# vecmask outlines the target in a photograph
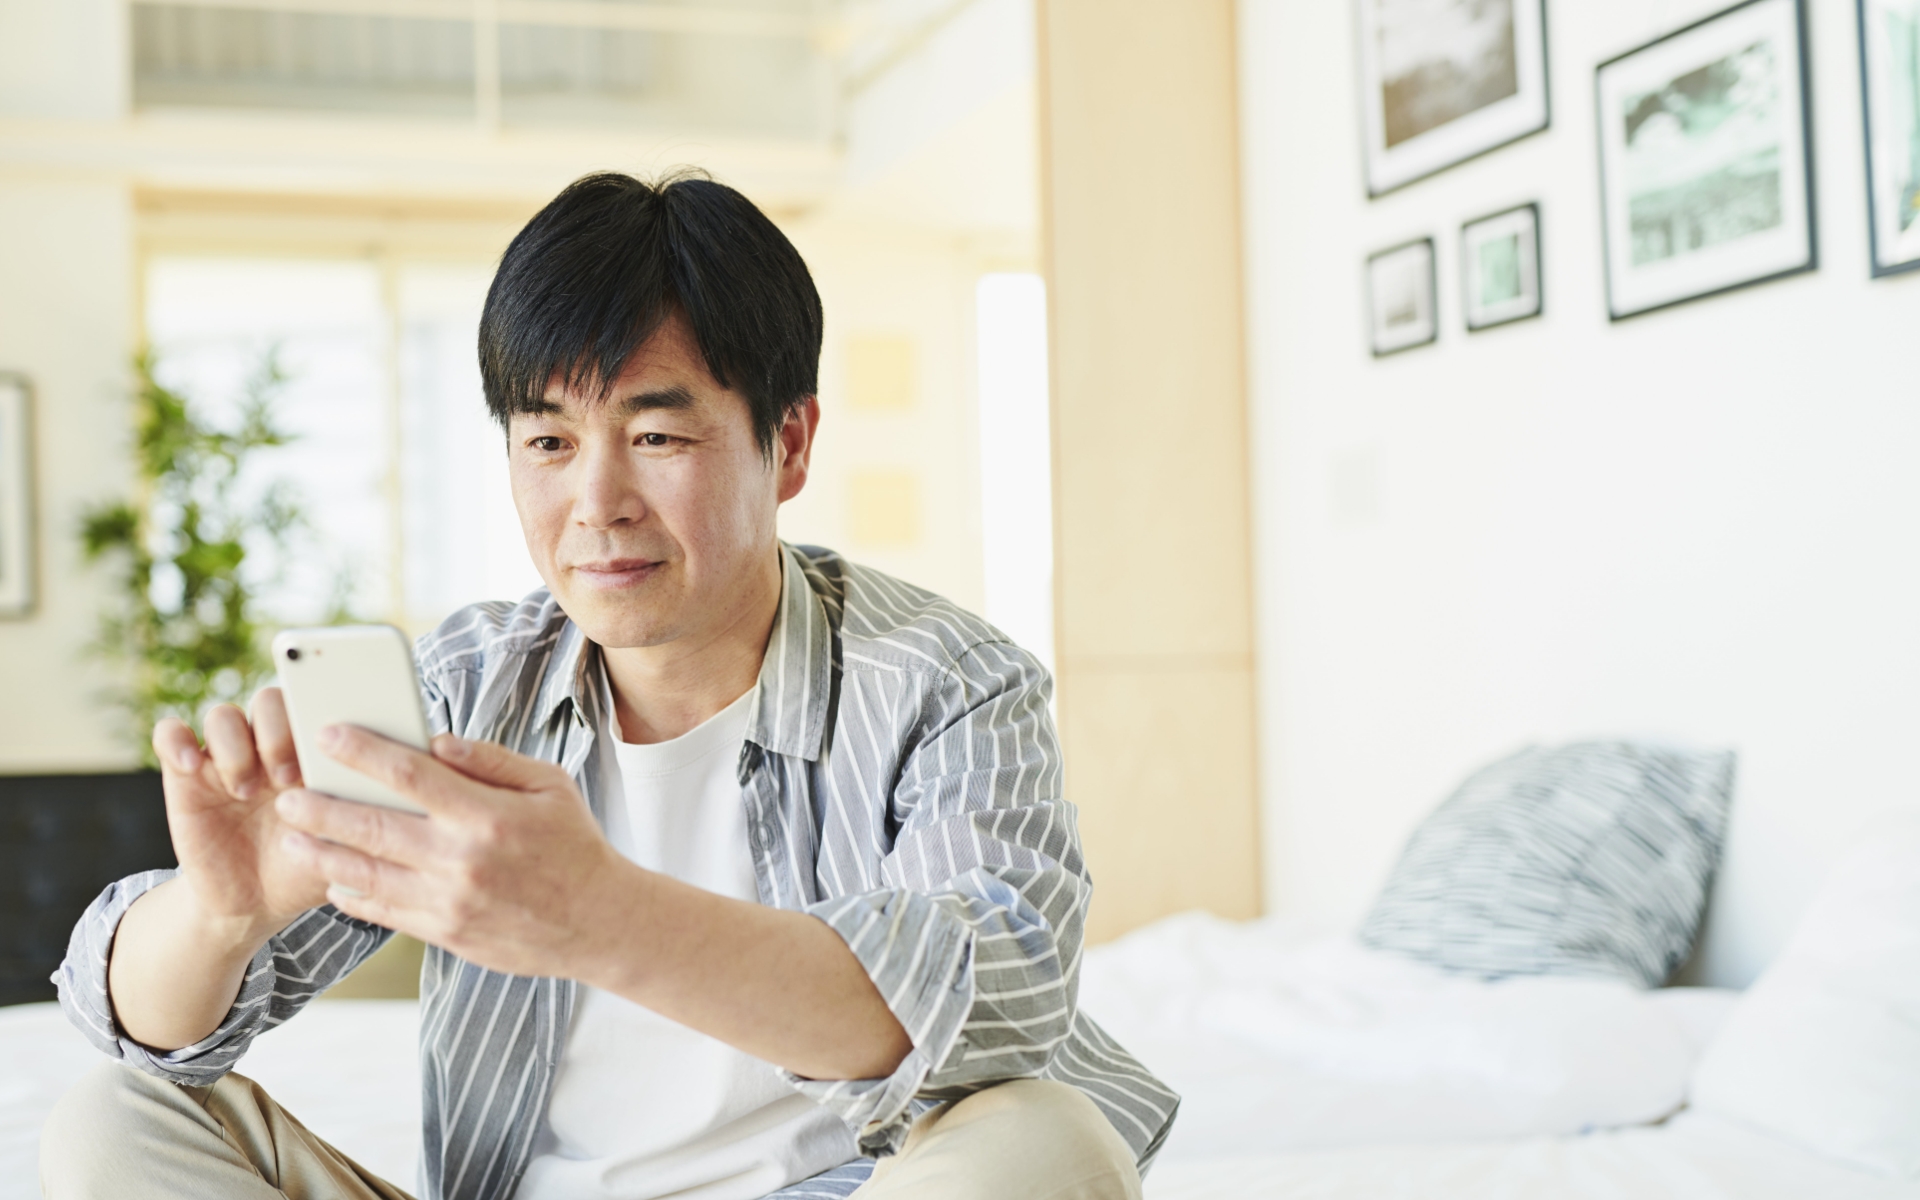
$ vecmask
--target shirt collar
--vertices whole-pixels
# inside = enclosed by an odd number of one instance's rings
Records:
[[[794,552],[781,542],[782,578],[781,598],[758,677],[757,695],[749,718],[747,740],[771,752],[817,761],[824,749],[832,685],[832,631],[825,609]],[[564,618],[548,657],[534,708],[534,718],[544,725],[561,716],[561,707],[570,706],[572,719],[584,725],[592,722],[600,708],[589,700],[596,678],[594,645],[576,623]]]
[[[798,556],[782,542],[782,596],[758,678],[757,698],[749,719],[747,739],[771,752],[817,762],[824,750],[833,678],[832,630],[823,603],[815,591]]]
[[[571,707],[571,718],[583,726],[590,723],[598,708],[587,702],[596,673],[593,669],[597,656],[590,653],[595,647],[578,625],[564,615],[555,603],[555,612],[562,614],[559,631],[549,652],[540,688],[532,711],[536,721],[543,727],[562,715],[562,707]]]

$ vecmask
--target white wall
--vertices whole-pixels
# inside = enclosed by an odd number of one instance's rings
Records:
[[[1811,0],[1820,271],[1611,325],[1604,304],[1592,93],[1594,64],[1723,6],[1719,0],[1549,4],[1553,126],[1548,131],[1370,203],[1362,186],[1350,4],[1242,0],[1242,89],[1263,675],[1264,805],[1268,907],[1334,926],[1363,912],[1414,824],[1472,768],[1527,741],[1637,735],[1737,749],[1742,759],[1730,843],[1698,969],[1709,982],[1744,984],[1778,948],[1827,863],[1867,816],[1920,802],[1920,398],[1920,276],[1868,280],[1854,6]],[[1461,221],[1532,199],[1543,205],[1545,316],[1468,336],[1458,308],[1457,237]],[[1440,344],[1375,362],[1366,350],[1362,261],[1367,252],[1430,233],[1439,244]]]
[[[126,5],[119,0],[0,0],[0,117],[112,120],[124,115],[128,85],[123,65],[126,42]]]

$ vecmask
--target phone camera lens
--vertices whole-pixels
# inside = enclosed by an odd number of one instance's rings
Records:
[[[290,661],[298,661],[301,657],[301,651],[297,648],[288,648],[285,653],[285,657]]]

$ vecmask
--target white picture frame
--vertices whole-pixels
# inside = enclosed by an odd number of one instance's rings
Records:
[[[1814,269],[1817,261],[1812,182],[1805,16],[1801,0],[1748,0],[1600,64],[1595,73],[1609,316],[1616,320]]]
[[[34,537],[32,392],[26,377],[0,371],[0,617],[20,617],[29,614],[34,607],[36,555]]]
[[[1464,223],[1461,230],[1460,271],[1462,286],[1462,309],[1468,331],[1477,331],[1540,315],[1543,311],[1539,203],[1531,202]]]
[[[1871,275],[1878,278],[1920,268],[1920,0],[1859,0],[1858,8],[1869,209]]]
[[[1355,0],[1367,191],[1373,198],[1548,127],[1550,119],[1544,0]]]
[[[1438,331],[1434,241],[1429,236],[1382,250],[1367,258],[1367,274],[1371,349],[1374,357],[1382,357],[1435,342]]]

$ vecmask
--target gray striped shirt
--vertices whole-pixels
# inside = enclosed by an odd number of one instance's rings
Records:
[[[939,597],[814,547],[785,547],[783,588],[738,769],[761,902],[818,916],[845,938],[914,1045],[890,1077],[847,1081],[787,1080],[848,1123],[868,1156],[896,1151],[919,1111],[1009,1078],[1040,1077],[1076,1085],[1101,1109],[1146,1167],[1165,1140],[1179,1100],[1076,1007],[1078,972],[1091,886],[1071,805],[1061,797],[1061,760],[1048,706],[1051,682],[1037,661],[983,621]],[[423,1189],[431,1200],[506,1200],[528,1163],[567,1034],[576,985],[569,980],[501,975],[430,947],[422,973]],[[423,690],[434,728],[489,741],[565,766],[599,816],[605,799],[594,743],[605,735],[606,685],[597,650],[543,589],[518,604],[478,604],[452,617],[417,647]],[[128,1039],[113,1020],[105,975],[112,934],[128,905],[174,872],[156,870],[112,884],[81,917],[56,980],[68,1016],[102,1051],[161,1078],[204,1087],[234,1067],[256,1035],[283,1022],[380,947],[389,932],[322,906],[272,937],[252,963],[230,1014],[203,1042],[161,1055]],[[776,1193],[787,1198],[847,1196],[872,1169],[864,1157]]]

